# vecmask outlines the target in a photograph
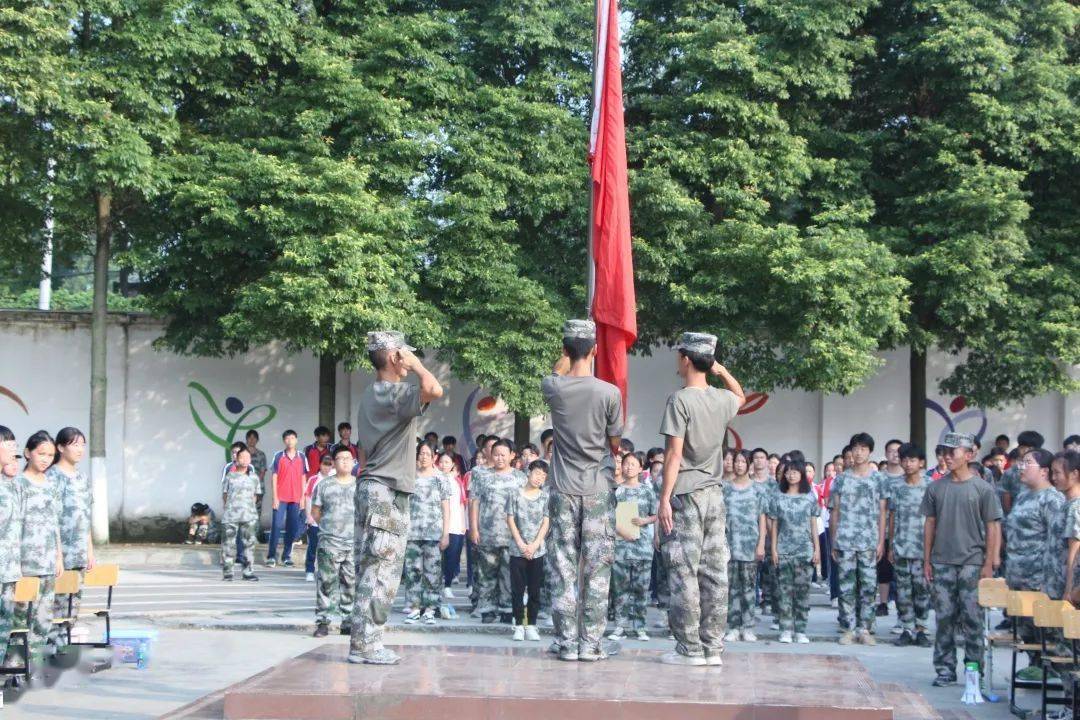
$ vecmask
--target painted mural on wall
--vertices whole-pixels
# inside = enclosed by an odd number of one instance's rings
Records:
[[[23,410],[24,414],[29,415],[29,411],[27,406],[20,396],[8,387],[0,385],[0,396],[7,398]]]
[[[982,444],[983,436],[988,428],[988,419],[985,411],[980,408],[968,407],[966,398],[962,396],[957,396],[950,401],[947,410],[939,403],[928,398],[925,402],[926,408],[942,418],[944,422],[943,428],[939,432],[936,444],[942,444],[945,434],[953,432],[970,433]]]
[[[224,407],[230,418],[222,411],[207,389],[198,382],[192,381],[188,383],[189,391],[189,405],[193,420],[200,431],[210,440],[222,448],[226,462],[231,461],[230,448],[235,441],[243,438],[247,431],[260,428],[271,422],[277,414],[276,408],[269,404],[259,404],[246,409],[244,402],[234,396],[227,396],[224,401]],[[202,415],[196,408],[196,397],[201,397],[206,406],[216,421]],[[207,422],[218,424],[225,429],[219,431],[211,430]]]
[[[737,416],[742,416],[751,414],[759,410],[767,403],[769,396],[767,393],[757,392],[751,392],[746,397],[746,401],[741,409],[739,409]],[[733,449],[737,452],[741,452],[744,448],[743,441],[740,435],[730,425],[727,429],[725,440],[726,446]]]
[[[468,449],[469,458],[478,450],[475,444],[475,437],[480,434],[494,434],[499,426],[505,423],[509,410],[505,403],[501,399],[481,393],[481,388],[477,387],[472,390],[468,396],[462,410],[462,436],[459,440],[459,447],[464,447]]]

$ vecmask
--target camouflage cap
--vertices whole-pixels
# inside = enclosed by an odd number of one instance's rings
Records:
[[[374,331],[367,333],[366,348],[369,352],[380,350],[392,350],[405,349],[411,351],[416,349],[406,344],[403,333],[396,331]]]
[[[595,341],[596,337],[596,328],[595,324],[592,320],[582,319],[570,319],[565,322],[563,328],[563,338],[575,338]]]
[[[955,448],[960,447],[974,450],[975,440],[972,435],[963,433],[946,433],[942,442],[942,446],[949,448]]]
[[[714,355],[716,349],[717,337],[711,334],[694,332],[684,332],[676,346],[677,350],[684,350],[690,352],[699,353],[705,355]]]

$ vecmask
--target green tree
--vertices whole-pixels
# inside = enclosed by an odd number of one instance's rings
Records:
[[[902,342],[911,348],[911,434],[917,441],[925,437],[926,353],[932,347],[966,355],[940,388],[945,392],[966,394],[976,406],[988,407],[1053,390],[1069,391],[1068,365],[1080,362],[1080,301],[1075,244],[1078,229],[1075,208],[1078,135],[1076,58],[1069,55],[1077,18],[1077,8],[1056,0],[997,3],[967,0],[932,2],[886,0],[869,11],[864,28],[876,48],[854,68],[855,95],[831,117],[864,138],[872,159],[866,177],[875,201],[874,236],[890,246],[911,286],[911,303]]]
[[[854,133],[837,130],[822,118],[827,108],[850,97],[850,70],[872,47],[855,32],[871,2],[734,3],[699,0],[632,0],[626,4],[633,16],[626,42],[626,95],[634,242],[639,308],[640,344],[667,343],[683,329],[702,329],[718,334],[721,357],[748,386],[763,390],[780,387],[850,393],[873,375],[881,363],[874,354],[882,340],[900,334],[906,286],[887,247],[871,235],[872,201],[861,182],[869,158]]]

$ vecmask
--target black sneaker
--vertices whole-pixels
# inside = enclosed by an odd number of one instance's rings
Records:
[[[904,647],[912,645],[915,641],[910,631],[904,629],[894,642],[894,645],[898,647]]]
[[[931,647],[932,643],[925,631],[921,631],[916,634],[915,640],[915,644],[920,647],[927,648]]]
[[[995,626],[995,630],[1012,630],[1012,622],[1010,618],[1006,617],[999,623]]]
[[[497,618],[497,613],[487,612],[489,613],[483,613],[481,617],[481,622],[484,624],[491,624],[496,622]]]
[[[327,636],[329,631],[328,624],[324,623],[319,623],[316,629],[313,634],[313,637],[318,638],[322,638]]]
[[[956,684],[956,677],[949,675],[938,675],[932,683],[933,686],[938,687],[944,687],[951,686]]]
[[[293,567],[294,565],[293,561],[291,559],[287,559],[282,562],[284,567]]]
[[[876,617],[887,617],[889,613],[887,604],[883,603],[878,603],[876,610]]]
[[[231,581],[235,578],[232,572],[227,572],[223,574],[223,581]]]
[[[513,625],[513,617],[511,613],[501,613],[499,616],[499,620],[501,624]]]
[[[253,573],[248,573],[242,574],[242,580],[247,581],[257,581],[260,579]]]
[[[342,625],[339,631],[341,636],[350,636],[352,633],[351,626],[347,625]]]

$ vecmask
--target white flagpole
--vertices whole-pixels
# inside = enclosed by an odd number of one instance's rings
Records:
[[[589,146],[589,156],[592,161],[599,127],[600,105],[600,98],[603,88],[603,68],[606,52],[606,32],[609,0],[594,0],[594,39],[593,86]],[[587,239],[587,303],[586,310],[588,317],[593,318],[593,301],[595,293],[596,273],[594,251],[594,202],[595,184],[592,177],[590,162],[589,185],[589,205]]]

